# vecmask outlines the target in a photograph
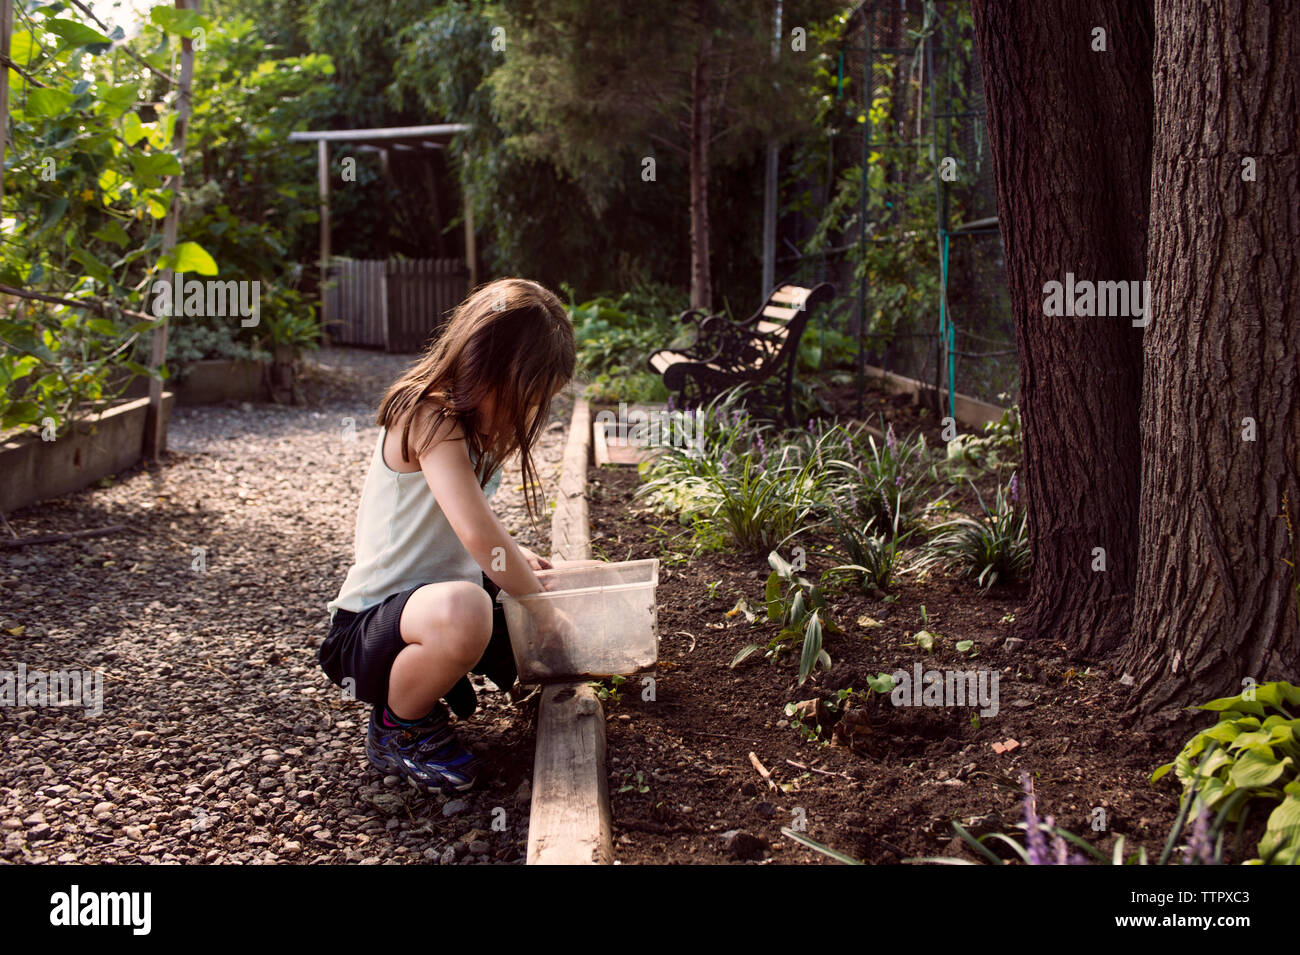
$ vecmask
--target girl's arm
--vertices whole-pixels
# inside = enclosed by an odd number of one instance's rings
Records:
[[[490,579],[512,597],[543,592],[543,588],[533,572],[523,551],[501,524],[489,505],[470,461],[466,442],[460,439],[462,431],[456,422],[444,421],[438,428],[435,444],[418,459],[426,482],[461,543]]]

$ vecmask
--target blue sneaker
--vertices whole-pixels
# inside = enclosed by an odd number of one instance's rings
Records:
[[[419,723],[412,726],[388,727],[381,722],[382,707],[372,708],[365,749],[370,763],[378,769],[387,773],[395,773],[427,790],[448,793],[464,792],[473,788],[481,771],[481,761],[461,745],[450,726],[447,707],[441,701],[432,713]]]

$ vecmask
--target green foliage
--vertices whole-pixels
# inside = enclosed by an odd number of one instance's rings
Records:
[[[668,396],[660,376],[649,371],[646,361],[652,351],[669,345],[678,334],[676,316],[684,306],[683,297],[668,286],[641,284],[615,298],[601,296],[577,305],[572,288],[566,283],[561,287],[571,300],[568,309],[574,327],[577,350],[577,378],[592,380],[587,396],[590,400],[610,403],[666,400]]]
[[[234,332],[239,327],[230,323],[209,323],[183,321],[173,323],[169,326],[167,346],[167,365],[210,359],[228,359],[259,360],[266,356],[243,339],[236,339]]]
[[[928,545],[930,553],[917,564],[919,570],[938,562],[957,569],[987,590],[999,580],[1006,582],[1026,578],[1032,561],[1028,536],[1027,513],[1011,500],[1011,496],[1003,485],[998,485],[994,509],[990,510],[973,484],[983,515],[979,520],[963,516],[939,525]]]
[[[900,570],[902,546],[914,531],[899,533],[900,512],[896,510],[889,533],[879,533],[874,530],[874,518],[861,525],[855,520],[856,516],[835,510],[831,519],[840,547],[837,556],[846,562],[831,571],[848,574],[857,580],[863,590],[871,593],[882,594],[890,591]]]
[[[1017,468],[1023,457],[1020,420],[1017,406],[1013,405],[1005,411],[998,421],[985,423],[983,436],[960,435],[947,445],[947,455],[950,478],[959,479],[981,471],[1000,471]]]
[[[176,27],[165,14],[144,25],[138,37],[128,42],[120,28],[107,35],[57,6],[17,6],[10,54],[18,69],[9,71],[11,136],[7,148],[3,220],[6,241],[0,245],[0,283],[65,300],[86,301],[87,307],[23,301],[0,317],[0,420],[5,428],[51,423],[61,431],[83,403],[111,398],[126,385],[130,372],[145,373],[130,354],[135,338],[154,325],[121,317],[120,308],[140,310],[141,292],[161,244],[160,224],[175,198],[166,178],[180,171],[176,158],[169,152],[176,115],[153,76],[121,49],[127,42],[155,68],[168,69]]]
[[[1254,864],[1300,864],[1300,729],[1300,688],[1281,681],[1252,686],[1238,696],[1216,699],[1197,708],[1221,714],[1218,723],[1192,737],[1173,762],[1159,767],[1151,777],[1154,782],[1173,769],[1184,787],[1183,806],[1218,811],[1222,820],[1244,826],[1247,814],[1256,806],[1272,807]]]
[[[829,467],[829,445],[836,436],[831,431],[815,437],[805,446],[787,441],[769,449],[764,433],[776,444],[781,437],[760,426],[746,432],[740,425],[729,426],[716,415],[724,410],[716,407],[705,413],[705,449],[668,449],[641,491],[663,502],[671,499],[690,508],[680,513],[693,524],[700,539],[718,545],[729,543],[756,554],[781,546],[798,532],[808,530],[823,522],[830,509],[837,473]],[[733,408],[734,421],[748,423],[748,416]]]
[[[81,404],[112,398],[136,375],[148,374],[149,343],[140,337],[155,324],[122,317],[120,309],[147,312],[154,281],[163,269],[261,283],[264,317],[292,309],[299,342],[308,311],[293,288],[293,260],[315,241],[308,226],[316,221],[314,169],[284,143],[290,130],[316,124],[332,65],[319,54],[270,60],[250,20],[210,18],[164,6],[155,8],[131,40],[119,28],[109,37],[57,5],[19,9],[11,51],[22,72],[11,72],[13,133],[7,163],[4,217],[15,216],[0,252],[0,282],[36,292],[103,305],[88,307],[24,303],[5,316],[0,335],[0,418],[8,427],[52,421],[62,429]],[[172,319],[166,360],[257,355],[256,331],[224,316]],[[159,73],[178,72],[175,56],[179,37],[191,37],[201,28],[205,47],[194,57],[193,110],[186,138],[184,190],[178,197],[169,178],[183,167],[172,152],[176,93]],[[180,203],[179,242],[170,254],[161,256],[162,222],[174,203]]]
[[[613,675],[606,680],[596,681],[591,681],[588,685],[592,687],[595,694],[602,702],[612,702],[616,704],[621,702],[622,685],[626,682],[626,677],[619,675]]]
[[[767,580],[765,591],[765,605],[769,622],[778,624],[780,629],[765,647],[758,644],[749,644],[738,652],[729,665],[732,669],[754,653],[761,651],[769,661],[776,662],[784,651],[797,644],[801,647],[798,683],[803,684],[818,664],[830,670],[831,658],[822,646],[824,633],[843,633],[829,615],[826,600],[820,589],[802,576],[797,576],[793,565],[782,558],[773,550],[767,557],[772,570]]]
[[[843,428],[844,453],[836,465],[841,478],[841,507],[847,502],[847,511],[858,520],[892,533],[897,530],[910,531],[937,483],[937,475],[923,435],[918,432],[902,439],[896,439],[891,425],[886,425],[882,417],[885,440],[879,443],[865,428]]]
[[[1056,825],[1054,817],[1039,818],[1031,776],[1022,771],[1022,783],[1026,796],[1024,807],[1025,820],[1015,827],[1025,835],[1023,844],[1005,833],[994,831],[976,835],[954,820],[952,824],[954,832],[984,862],[994,865],[1009,864],[1005,855],[1009,850],[1012,859],[1024,865],[1077,865],[1092,862],[1104,865],[1152,865],[1146,848],[1139,846],[1136,852],[1127,854],[1125,836],[1117,836],[1110,854],[1106,854],[1083,839]],[[1183,853],[1183,863],[1191,865],[1222,863],[1222,842],[1219,829],[1210,824],[1207,813],[1201,811]],[[1164,865],[1170,862],[1176,842],[1185,830],[1188,817],[1185,805],[1173,823],[1163,851],[1153,864]],[[905,858],[904,863],[930,863],[950,865],[973,865],[978,864],[956,857]],[[1081,854],[1073,849],[1082,849],[1086,855]],[[994,848],[1002,848],[1001,856]]]

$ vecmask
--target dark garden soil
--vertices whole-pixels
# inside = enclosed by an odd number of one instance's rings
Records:
[[[662,561],[658,592],[660,659],[652,698],[638,676],[623,684],[618,700],[606,701],[609,764],[617,858],[623,863],[725,863],[745,859],[784,863],[828,863],[830,859],[780,834],[806,821],[806,836],[869,863],[896,863],[910,857],[955,856],[975,860],[953,833],[954,819],[975,833],[1010,831],[1023,819],[1022,770],[1033,775],[1041,815],[1109,852],[1117,835],[1158,855],[1177,811],[1176,789],[1167,778],[1152,787],[1147,776],[1176,753],[1179,744],[1136,734],[1118,715],[1129,691],[1107,667],[1070,663],[1062,647],[1045,640],[1006,644],[1024,592],[1002,589],[983,596],[971,583],[933,573],[925,583],[903,582],[892,605],[852,590],[830,598],[831,615],[846,633],[825,638],[834,666],[797,686],[797,652],[772,665],[756,653],[733,670],[727,667],[742,646],[769,641],[777,628],[730,612],[741,598],[760,609],[768,568],[764,554],[710,553],[690,558],[689,532],[676,521],[650,513],[632,499],[639,480],[633,468],[592,468],[588,474],[594,556],[612,560],[658,557]],[[845,687],[866,690],[865,677],[920,665],[926,670],[997,670],[999,711],[972,724],[977,707],[898,707],[877,695],[817,741],[806,740],[784,711],[787,704],[820,699],[827,724],[837,719],[823,709]],[[921,605],[928,613],[928,629],[941,635],[930,654],[908,641],[922,626]],[[752,764],[751,752],[771,774],[775,789]],[[974,651],[957,652],[956,641],[975,640]],[[810,560],[814,575],[827,562]]]

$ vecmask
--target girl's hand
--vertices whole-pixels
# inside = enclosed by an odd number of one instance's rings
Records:
[[[552,563],[548,560],[541,557],[529,549],[520,545],[520,549],[530,567],[534,572],[542,570],[552,569]]]

